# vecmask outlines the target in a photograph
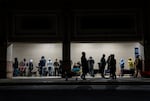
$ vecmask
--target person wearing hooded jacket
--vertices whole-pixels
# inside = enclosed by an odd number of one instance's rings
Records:
[[[135,75],[134,74],[135,69],[134,66],[134,62],[132,58],[130,57],[128,60],[128,66],[131,73],[131,76]]]
[[[120,61],[119,65],[120,63],[120,70],[121,76],[123,76],[123,72],[125,63],[123,58],[121,58]]]
[[[52,76],[54,72],[54,68],[52,60],[49,58],[49,60],[47,62],[48,72],[49,76]]]

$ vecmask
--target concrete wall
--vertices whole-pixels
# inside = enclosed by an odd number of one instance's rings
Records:
[[[13,62],[14,60],[14,58],[17,57],[19,62],[23,60],[25,57],[28,62],[31,59],[33,59],[33,63],[34,67],[37,66],[38,66],[39,61],[41,58],[41,56],[45,56],[46,61],[47,60],[50,58],[53,60],[51,61],[55,61],[56,57],[58,60],[62,60],[62,44],[58,43],[47,43],[49,44],[43,43],[44,44],[40,43],[42,44],[26,43],[13,43],[12,56]]]
[[[13,50],[13,44],[11,44],[7,49],[7,78],[11,78],[13,75],[13,70],[12,66],[13,62],[13,52],[12,54]]]
[[[73,62],[77,62],[81,60],[80,57],[81,59],[81,52],[83,51],[87,52],[86,53],[87,60],[88,59],[90,55],[91,56],[94,58],[95,62],[95,67],[93,68],[97,69],[98,67],[98,61],[99,63],[103,53],[106,54],[106,59],[107,61],[107,57],[111,54],[115,54],[115,56],[117,63],[117,73],[119,73],[119,68],[120,70],[119,63],[120,59],[123,58],[124,58],[125,62],[125,68],[128,69],[128,65],[127,61],[129,57],[132,57],[133,61],[135,59],[134,50],[135,47],[138,47],[139,49],[139,54],[143,56],[141,57],[144,58],[144,49],[142,45],[140,43],[136,42],[129,42],[124,43],[118,42],[120,43],[71,43],[71,59]]]
[[[71,60],[74,62],[72,63],[77,62],[81,60],[81,52],[83,51],[87,52],[86,53],[87,60],[91,55],[93,57],[95,61],[95,65],[94,68],[97,69],[98,69],[98,64],[96,63],[100,62],[100,60],[102,56],[103,53],[106,54],[106,59],[111,54],[115,54],[115,56],[117,63],[117,74],[120,71],[119,62],[121,58],[124,58],[125,62],[125,68],[128,69],[128,66],[127,61],[129,57],[133,58],[133,60],[135,59],[134,50],[135,47],[139,48],[139,53],[144,61],[144,49],[142,45],[140,43],[136,42],[121,42],[119,43],[71,43]],[[53,62],[56,58],[60,60],[61,58],[62,60],[62,44],[60,43],[55,43],[57,44],[51,43],[46,43],[48,44],[42,43],[44,44],[24,43],[14,43],[8,47],[7,52],[7,61],[9,62],[13,62],[15,57],[17,57],[19,61],[19,62],[23,60],[23,58],[26,58],[28,62],[30,60],[28,59],[33,59],[34,67],[37,66],[41,57],[41,56],[45,56],[46,60],[48,60],[48,58],[51,58]],[[7,67],[7,71],[11,71],[13,70],[9,67]],[[10,74],[6,76],[8,77],[12,76]]]

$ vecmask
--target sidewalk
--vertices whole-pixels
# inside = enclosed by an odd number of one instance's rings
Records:
[[[65,78],[57,77],[15,77],[11,79],[0,79],[0,86],[4,86],[21,85],[150,85],[150,78],[135,78],[127,76],[121,77],[117,77],[117,79],[104,78],[106,79],[99,77],[93,77],[95,78],[88,76],[87,75],[86,80],[82,80],[79,76],[77,81],[76,78],[77,77],[68,78],[67,82]]]
[[[17,77],[19,78],[7,79],[1,79],[0,82],[0,91],[21,91],[42,91],[80,91],[118,91],[150,91],[150,78],[128,78],[130,77],[119,78],[115,79],[117,80],[98,78],[87,78],[86,80],[82,80],[79,78],[76,82],[75,78],[69,78],[67,82],[65,79],[66,78],[47,78],[49,77],[43,78],[37,77],[25,78],[21,78]]]

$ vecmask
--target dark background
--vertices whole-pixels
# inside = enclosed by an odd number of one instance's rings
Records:
[[[29,42],[33,43],[38,42],[42,43],[49,42],[63,42],[63,60],[65,66],[70,66],[70,42],[118,42],[125,41],[123,42],[133,41],[137,41],[144,45],[145,61],[145,69],[147,72],[150,68],[150,52],[150,33],[150,18],[149,14],[150,10],[149,8],[150,2],[147,0],[84,0],[0,0],[0,66],[0,78],[6,78],[6,55],[7,47],[13,42]],[[52,100],[56,101],[60,100],[69,101],[81,101],[85,100],[89,101],[94,100],[99,101],[104,100],[109,101],[107,100],[128,101],[136,100],[139,101],[149,101],[149,91],[133,91],[129,90],[125,91],[110,90],[90,91],[86,90],[72,91],[66,91],[65,89],[61,91],[53,90],[0,90],[0,98],[2,101],[9,100],[21,101],[19,100],[28,101],[35,100],[39,101],[44,100]]]

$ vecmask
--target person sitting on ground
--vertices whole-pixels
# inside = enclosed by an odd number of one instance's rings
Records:
[[[76,72],[80,71],[80,69],[77,63],[74,63],[72,70],[72,72]]]
[[[76,81],[78,79],[77,76],[80,75],[80,65],[78,63],[74,63],[73,67],[71,71],[72,71],[75,76],[76,74]]]

